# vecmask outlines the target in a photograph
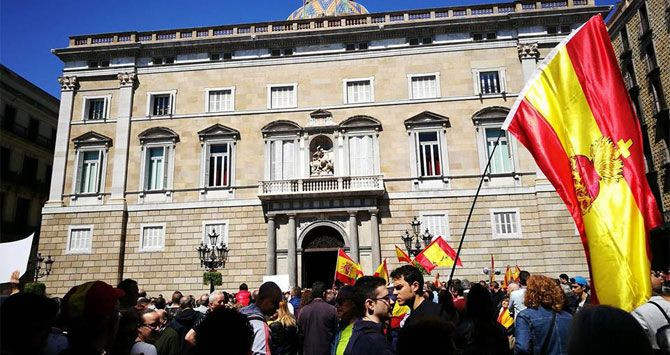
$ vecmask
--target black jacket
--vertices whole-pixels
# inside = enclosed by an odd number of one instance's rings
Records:
[[[297,326],[284,326],[281,322],[275,321],[269,325],[271,332],[271,351],[272,355],[292,355],[297,354],[298,346]]]
[[[359,319],[354,324],[351,338],[344,352],[345,355],[393,355],[394,352],[391,346],[382,332],[381,324],[376,323]]]

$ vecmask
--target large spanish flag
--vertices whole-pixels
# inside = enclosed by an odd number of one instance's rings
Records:
[[[456,259],[456,253],[443,238],[440,236],[435,239],[422,251],[415,257],[415,261],[421,265],[429,274],[435,267],[452,267],[455,261],[457,266],[462,266],[460,258]]]
[[[537,163],[567,206],[579,230],[590,271],[594,299],[599,303],[615,306],[628,311],[647,301],[651,294],[650,276],[650,255],[648,247],[648,231],[661,223],[661,216],[645,177],[643,146],[639,123],[624,84],[610,40],[602,17],[597,14],[554,49],[522,90],[502,128],[510,132],[531,152]]]
[[[350,258],[343,249],[339,249],[338,254],[335,273],[335,280],[339,281],[345,284],[353,285],[357,279],[363,275],[361,266]]]

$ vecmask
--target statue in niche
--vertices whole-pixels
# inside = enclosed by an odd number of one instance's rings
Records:
[[[321,145],[317,145],[312,157],[310,164],[310,176],[322,176],[333,175],[334,171],[334,168],[332,156],[332,148],[329,150],[325,150]]]

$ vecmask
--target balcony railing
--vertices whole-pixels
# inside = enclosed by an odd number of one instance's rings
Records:
[[[381,194],[384,190],[383,176],[375,175],[373,176],[357,176],[335,177],[320,177],[299,179],[281,180],[261,181],[259,185],[259,197],[264,198],[279,197],[288,195],[295,197],[302,195],[307,195],[360,193]]]

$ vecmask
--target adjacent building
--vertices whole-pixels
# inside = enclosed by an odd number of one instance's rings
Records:
[[[3,65],[0,65],[0,112],[1,116],[0,143],[1,148],[0,165],[0,242],[7,242],[21,239],[35,232],[34,244],[36,247],[40,232],[41,209],[47,199],[51,177],[59,106],[59,101],[55,98]]]
[[[670,122],[668,106],[668,95],[670,88],[670,2],[663,0],[635,0],[620,2],[608,22],[609,31],[630,96],[639,119],[643,136],[647,178],[666,223],[651,232],[651,245],[654,252],[653,267],[664,270],[670,263]]]
[[[292,285],[310,285],[314,280],[332,281],[337,248],[343,248],[370,273],[386,257],[390,268],[397,266],[394,249],[415,215],[434,236],[441,235],[456,248],[488,156],[499,136],[500,145],[493,156],[465,241],[458,278],[481,279],[493,253],[499,268],[509,264],[548,274],[587,274],[584,252],[569,213],[526,149],[499,129],[510,107],[537,64],[555,45],[594,14],[606,14],[610,8],[595,6],[591,0],[529,1],[369,14],[364,5],[344,0],[308,1],[284,21],[154,31],[72,36],[67,47],[53,51],[64,63],[56,153],[49,199],[43,211],[41,253],[56,255],[58,263],[46,281],[52,293],[63,293],[74,284],[96,278],[114,283],[123,278],[135,278],[148,292],[199,291],[206,289],[196,248],[213,229],[231,249],[223,272],[224,289],[235,289],[242,282],[258,286],[264,275],[287,274]]]

